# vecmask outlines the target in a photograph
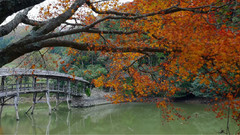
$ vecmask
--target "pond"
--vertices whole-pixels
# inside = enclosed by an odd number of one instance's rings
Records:
[[[20,104],[20,121],[16,122],[15,116],[14,107],[5,107],[3,112],[1,121],[0,134],[219,134],[221,130],[226,130],[226,119],[221,120],[216,118],[214,112],[203,111],[208,105],[196,104],[176,103],[176,106],[185,110],[184,114],[192,117],[188,120],[176,120],[167,122],[162,118],[160,109],[157,108],[155,104],[139,103],[127,103],[125,104],[118,104],[116,105],[112,104],[86,108],[74,108],[70,111],[67,110],[66,104],[61,104],[59,110],[54,112],[49,117],[48,112],[48,107],[44,104],[37,104],[34,115],[26,115],[25,111],[29,108],[30,104]],[[230,129],[232,134],[239,132],[239,127],[237,127],[235,122],[230,122]]]

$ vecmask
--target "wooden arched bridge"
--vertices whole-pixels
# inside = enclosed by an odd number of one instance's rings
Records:
[[[1,85],[0,86],[0,103],[1,107],[0,114],[1,117],[2,110],[4,105],[7,105],[6,102],[11,99],[14,98],[14,104],[16,112],[16,119],[19,120],[18,109],[19,95],[24,94],[28,94],[33,93],[33,102],[32,106],[28,109],[26,113],[27,113],[31,110],[32,110],[31,114],[33,114],[34,109],[37,102],[42,99],[42,95],[37,101],[37,94],[40,93],[45,93],[48,106],[49,106],[49,114],[51,114],[52,106],[51,108],[50,101],[50,93],[52,93],[56,94],[56,105],[55,107],[56,109],[59,103],[59,96],[61,95],[65,95],[67,102],[69,110],[70,108],[70,103],[71,97],[76,96],[82,96],[84,91],[90,86],[90,83],[82,78],[83,77],[78,77],[71,75],[57,72],[53,71],[48,71],[33,69],[22,69],[18,68],[14,69],[0,68]]]

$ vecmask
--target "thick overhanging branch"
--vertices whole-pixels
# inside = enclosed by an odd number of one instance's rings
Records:
[[[4,36],[8,34],[16,28],[24,19],[25,18],[27,18],[27,13],[28,15],[29,10],[31,10],[31,8],[29,8],[25,9],[23,12],[18,13],[13,20],[4,25],[0,27],[0,37]]]
[[[37,42],[45,40],[52,38],[55,38],[68,35],[84,32],[89,33],[95,33],[112,34],[123,34],[127,35],[131,34],[138,33],[138,31],[113,31],[115,30],[111,31],[105,30],[89,29],[72,29],[74,30],[62,31],[64,32],[50,33],[45,35],[37,36],[31,36],[25,39],[19,41],[15,43],[8,45],[9,46],[16,46],[14,45],[22,46],[26,44],[36,43]]]
[[[46,0],[0,0],[0,24],[9,16],[21,10],[38,4]]]
[[[151,52],[164,52],[168,53],[173,52],[181,52],[181,50],[175,50],[169,51],[165,49],[161,48],[140,47],[133,48],[131,47],[121,47],[105,46],[107,45],[101,46],[97,46],[93,44],[87,43],[79,43],[71,41],[61,40],[53,39],[49,39],[51,40],[47,40],[31,44],[26,44],[19,47],[18,45],[10,46],[9,46],[4,49],[0,50],[0,67],[1,67],[6,64],[23,55],[30,52],[39,50],[46,47],[68,47],[83,51],[96,51],[115,52],[134,52],[138,53]]]

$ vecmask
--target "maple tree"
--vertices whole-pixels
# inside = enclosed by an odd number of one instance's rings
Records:
[[[11,43],[0,51],[0,66],[4,65],[24,54],[47,47],[63,46],[83,51],[101,51],[102,55],[109,57],[112,61],[108,66],[110,69],[107,75],[103,75],[94,81],[95,86],[99,87],[102,86],[114,88],[115,94],[107,97],[114,103],[125,101],[131,101],[154,94],[161,94],[165,96],[171,96],[182,89],[179,84],[186,82],[192,82],[197,80],[201,84],[205,84],[199,92],[205,93],[209,91],[217,94],[221,94],[221,99],[226,99],[220,104],[216,104],[212,110],[216,112],[218,117],[227,116],[231,110],[233,119],[239,122],[240,118],[239,108],[240,109],[239,93],[240,87],[240,33],[239,29],[240,23],[239,19],[240,13],[238,0],[135,0],[131,2],[120,4],[118,0],[102,0],[98,1],[90,0],[56,0],[56,2],[40,8],[40,14],[35,20],[28,17],[27,14],[30,9],[28,6],[22,7],[23,11],[18,13],[12,21],[0,27],[0,37],[4,36],[15,29],[21,23],[28,25],[34,26],[30,33],[18,41]],[[157,55],[164,57],[160,62],[151,63],[145,61]],[[168,104],[165,100],[158,102],[158,106],[165,109]],[[78,34],[73,39],[69,40],[61,37],[74,34]],[[108,22],[108,27],[102,27],[102,24]],[[69,49],[70,53],[74,53],[72,49]],[[1,16],[1,20],[6,19]],[[178,117],[184,118],[180,114]],[[214,99],[218,100],[217,95]]]

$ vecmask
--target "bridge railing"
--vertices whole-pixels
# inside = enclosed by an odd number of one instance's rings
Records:
[[[29,83],[25,83],[20,85],[20,90],[29,90],[33,88],[33,85]],[[15,84],[14,84],[15,86],[17,85]]]
[[[34,84],[30,83],[21,83],[23,84],[19,84],[19,91],[22,92],[35,91],[33,90],[39,91],[43,91],[48,90],[47,85],[46,83],[36,83],[34,87]],[[66,84],[67,85],[62,85],[58,86],[57,84],[51,83],[49,85],[49,90],[52,91],[58,91],[68,93],[69,86]],[[17,85],[15,84],[8,84],[3,87],[0,86],[0,92],[9,92],[16,91],[17,87]],[[77,88],[77,86],[72,86],[71,89],[70,93],[74,95],[81,95],[83,91],[84,90],[79,91]]]

